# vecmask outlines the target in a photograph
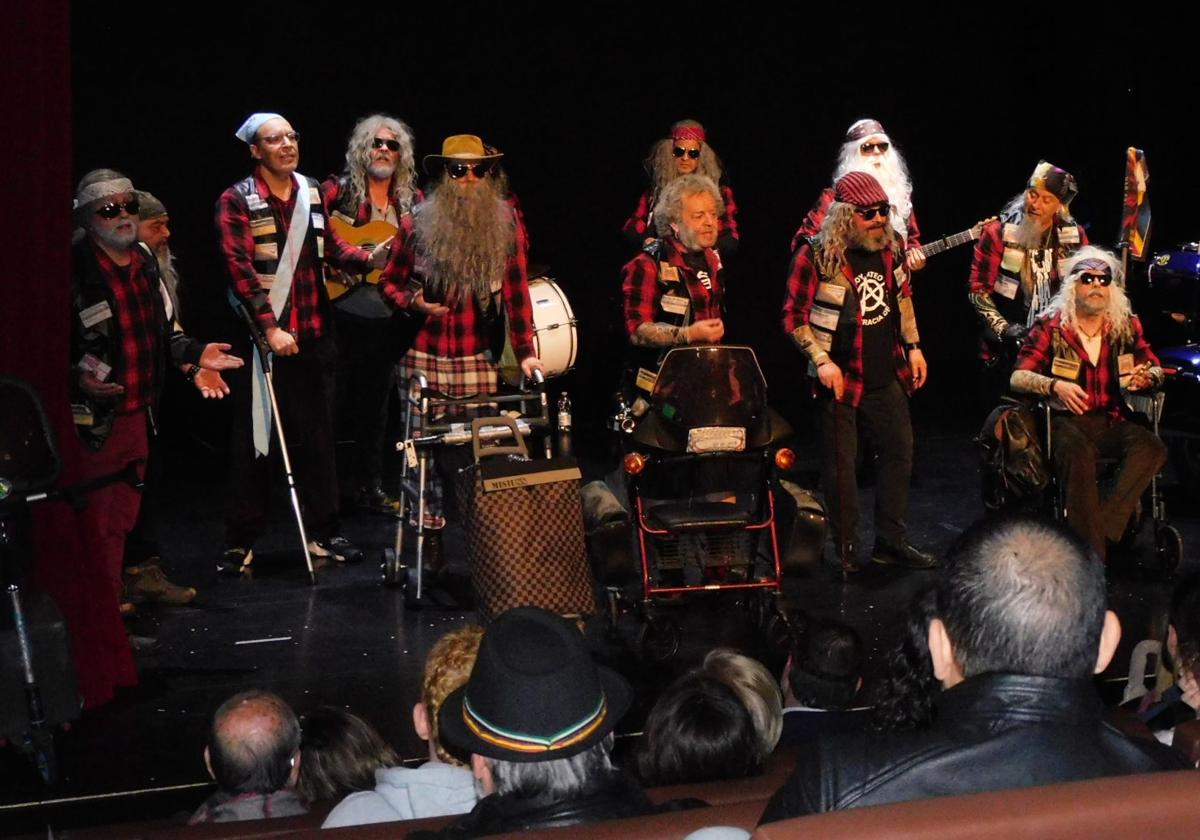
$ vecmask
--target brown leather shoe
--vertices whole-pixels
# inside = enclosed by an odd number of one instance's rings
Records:
[[[196,597],[197,589],[177,585],[168,580],[165,574],[157,564],[145,564],[128,568],[125,573],[124,600],[134,604],[150,601],[174,605],[183,605],[191,602]]]

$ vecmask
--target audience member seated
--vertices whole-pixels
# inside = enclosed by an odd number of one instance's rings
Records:
[[[306,716],[302,724],[301,749],[303,760],[296,787],[298,793],[310,803],[340,799],[356,792],[370,790],[374,787],[376,770],[389,767],[399,763],[396,754],[369,723],[344,709],[325,706]]]
[[[794,772],[768,804],[760,821],[765,823],[810,813],[936,796],[945,796],[1186,767],[1183,757],[1153,740],[1131,740],[1101,721],[1101,704],[1090,676],[1106,668],[1121,636],[1117,615],[1105,609],[1105,569],[1075,535],[1056,524],[1025,517],[987,519],[967,530],[950,550],[938,594],[937,616],[929,622],[928,643],[934,673],[943,685],[934,722],[923,732],[855,733],[814,741],[812,749],[802,752]]]
[[[707,654],[700,670],[704,673],[722,682],[734,691],[750,714],[758,735],[759,765],[763,764],[772,753],[780,739],[783,723],[783,699],[779,687],[770,671],[759,661],[727,648],[715,648]]]
[[[858,634],[850,627],[839,622],[818,620],[811,623],[795,640],[781,679],[784,698],[782,744],[793,745],[825,734],[863,729],[871,716],[869,708],[854,708],[856,696],[862,685],[863,644]]]
[[[439,731],[446,741],[470,752],[472,769],[486,796],[468,813],[438,832],[412,833],[409,837],[465,838],[530,829],[541,829],[651,814],[681,804],[653,805],[633,778],[615,768],[610,761],[614,728],[632,700],[632,690],[619,674],[594,665],[579,629],[570,621],[537,607],[518,607],[500,615],[486,627],[468,683],[446,698],[438,715]]]
[[[654,786],[715,781],[754,775],[761,769],[760,739],[749,711],[735,692],[725,683],[700,671],[684,675],[671,684],[659,697],[648,717],[636,758],[638,774],[645,786]]]
[[[1143,696],[1138,715],[1162,743],[1171,744],[1176,725],[1195,719],[1200,708],[1200,685],[1197,678],[1200,673],[1200,574],[1193,573],[1182,580],[1176,588],[1171,601],[1167,636],[1161,663],[1174,676],[1174,684],[1162,691],[1153,691]]]
[[[428,743],[429,760],[415,768],[401,766],[394,760],[374,773],[374,789],[350,795],[330,812],[322,827],[329,828],[466,813],[474,807],[478,799],[474,776],[469,768],[448,752],[441,743],[437,726],[438,711],[449,694],[466,683],[476,658],[483,629],[475,625],[467,625],[444,635],[435,643],[425,662],[420,698],[412,710],[413,725],[419,737]]]
[[[871,724],[872,728],[883,731],[897,731],[927,728],[933,721],[937,696],[941,690],[941,685],[934,673],[928,645],[928,626],[937,614],[937,588],[931,586],[915,595],[909,605],[900,639],[894,647],[885,653],[882,675],[874,693]]]
[[[308,812],[307,804],[294,789],[301,765],[300,727],[294,712],[282,698],[265,691],[249,691],[234,696],[220,706],[214,716],[204,757],[209,772],[220,788],[190,817],[189,824],[238,821],[299,815]]]

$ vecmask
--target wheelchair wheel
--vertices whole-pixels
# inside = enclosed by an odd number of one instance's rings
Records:
[[[1175,527],[1165,524],[1160,524],[1155,533],[1155,541],[1157,558],[1164,573],[1168,575],[1172,574],[1177,570],[1183,555],[1183,543],[1181,534]]]
[[[648,615],[639,633],[637,648],[643,662],[650,664],[662,664],[671,660],[679,650],[681,638],[680,629],[674,621],[653,615]]]

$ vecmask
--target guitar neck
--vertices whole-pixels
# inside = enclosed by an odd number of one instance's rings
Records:
[[[974,227],[929,243],[923,243],[921,247],[927,257],[941,253],[945,251],[973,241],[976,237],[974,231]]]

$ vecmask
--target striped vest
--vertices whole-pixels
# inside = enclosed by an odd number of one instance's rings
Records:
[[[246,198],[250,230],[254,241],[253,266],[262,287],[269,290],[274,281],[280,255],[287,241],[287,232],[277,221],[270,204],[259,195],[255,177],[252,175],[234,184],[234,189]],[[315,219],[324,219],[325,215],[318,182],[308,176],[303,176],[309,188],[310,222],[306,237],[306,243],[313,242],[318,261],[317,270],[322,281],[324,268],[324,229],[311,221]],[[300,201],[303,196],[297,196],[295,200]]]

